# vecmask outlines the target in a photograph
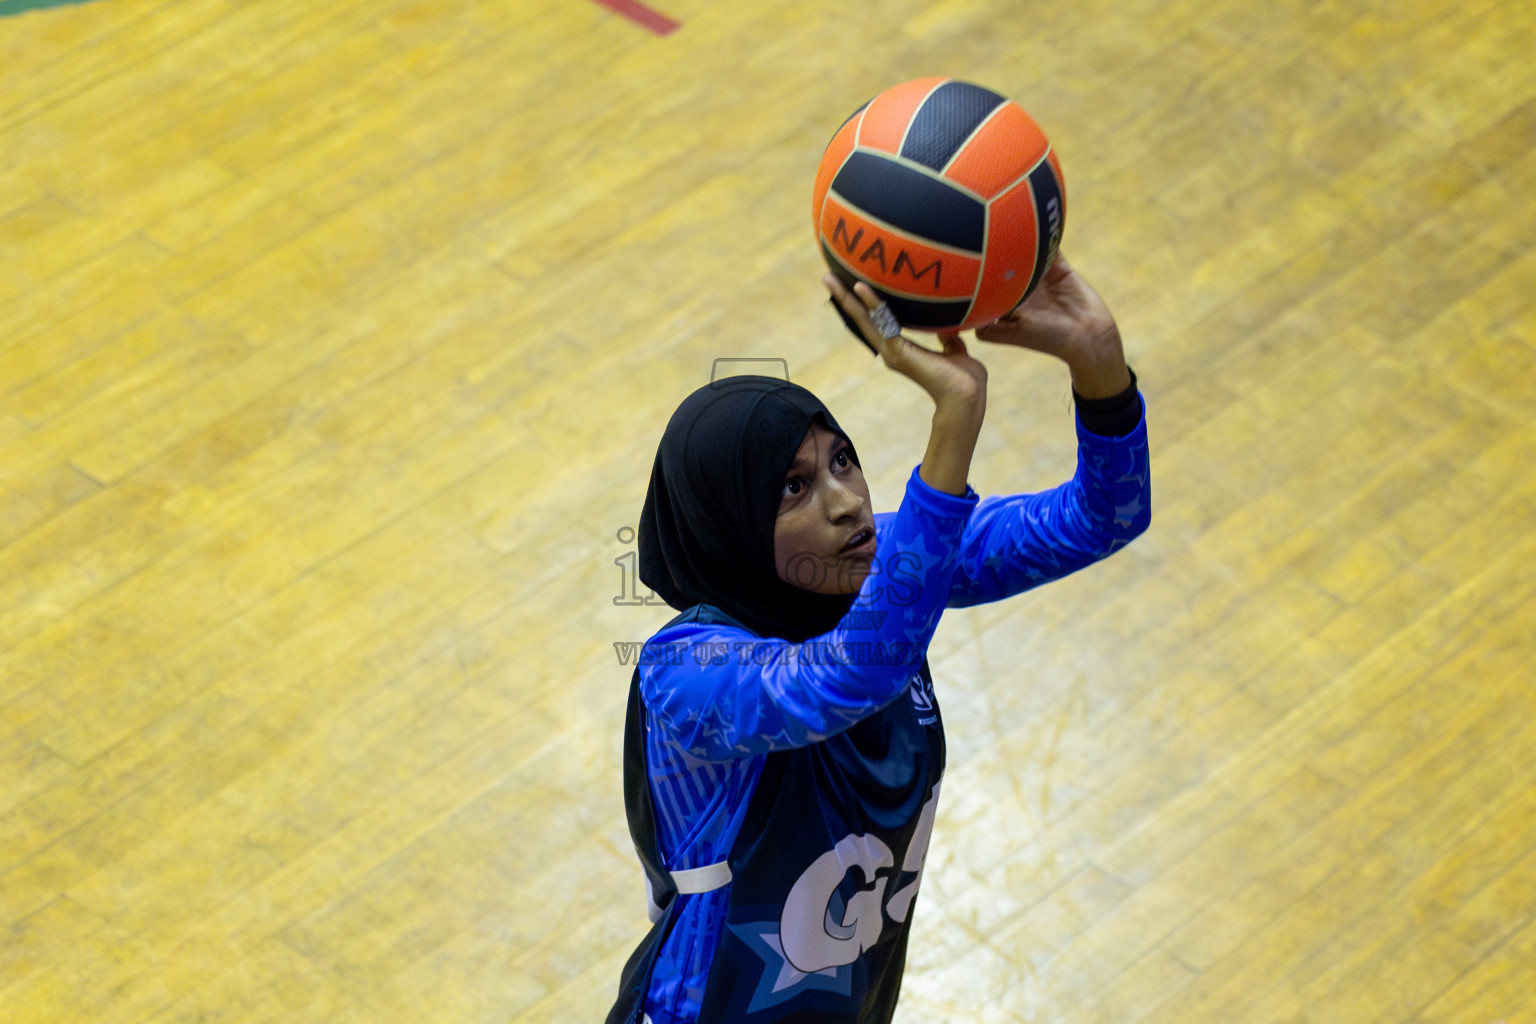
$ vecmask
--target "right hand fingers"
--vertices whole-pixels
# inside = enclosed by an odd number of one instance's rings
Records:
[[[1020,320],[1022,315],[1019,310],[1015,309],[996,320],[977,328],[974,332],[977,338],[984,341],[1004,343],[1011,341],[1020,330]]]

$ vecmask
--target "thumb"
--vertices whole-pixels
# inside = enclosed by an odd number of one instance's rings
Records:
[[[1017,325],[1016,313],[1010,313],[1003,317],[977,328],[974,333],[978,339],[985,341],[1000,341],[1007,340],[1016,331]]]

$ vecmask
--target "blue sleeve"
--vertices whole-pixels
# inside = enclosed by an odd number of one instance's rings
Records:
[[[657,633],[643,648],[639,670],[641,695],[654,722],[692,756],[714,762],[808,745],[848,728],[904,692],[924,656],[948,597],[964,528],[978,500],[972,491],[960,497],[933,490],[913,472],[900,507],[880,531],[876,559],[882,565],[899,564],[897,576],[881,571],[867,577],[852,609],[833,631],[801,643],[762,637],[738,627],[697,621],[680,621]]]
[[[1145,411],[1134,431],[1122,437],[1105,437],[1088,432],[1079,421],[1077,470],[1071,480],[1049,491],[1005,497],[988,497],[980,502],[962,538],[960,556],[949,599],[949,607],[963,607],[999,600],[1070,574],[1109,555],[1145,531],[1150,521],[1150,480]]]

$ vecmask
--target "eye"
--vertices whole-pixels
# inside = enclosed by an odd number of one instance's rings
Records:
[[[838,451],[834,457],[834,465],[840,468],[845,468],[851,464],[846,449]]]
[[[786,479],[784,486],[784,495],[787,497],[795,496],[801,493],[804,489],[804,483],[799,477],[791,477]]]

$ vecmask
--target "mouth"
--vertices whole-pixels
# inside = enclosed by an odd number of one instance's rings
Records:
[[[876,535],[872,526],[865,526],[856,530],[839,550],[839,555],[872,555],[875,548]]]

